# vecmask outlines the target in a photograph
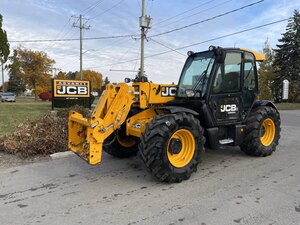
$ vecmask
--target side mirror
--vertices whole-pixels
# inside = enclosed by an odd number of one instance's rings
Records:
[[[126,83],[130,83],[131,81],[131,79],[129,78],[125,78],[124,81]]]

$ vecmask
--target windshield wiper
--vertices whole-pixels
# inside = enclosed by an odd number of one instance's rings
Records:
[[[198,87],[200,83],[206,75],[207,74],[207,70],[204,70],[201,75],[200,75],[195,83],[192,87],[192,90],[194,90]]]

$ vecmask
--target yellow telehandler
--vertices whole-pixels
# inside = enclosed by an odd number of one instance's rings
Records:
[[[120,83],[116,85],[109,84],[101,96],[90,118],[85,118],[79,113],[72,111],[69,116],[69,148],[79,156],[90,164],[97,164],[101,162],[102,150],[116,157],[128,157],[138,153],[143,162],[152,174],[161,181],[170,182],[179,182],[188,178],[196,171],[204,150],[205,139],[212,149],[222,145],[240,146],[241,150],[250,155],[259,156],[268,156],[274,152],[280,137],[280,114],[272,102],[258,99],[258,82],[256,62],[265,60],[263,54],[249,50],[237,48],[224,48],[211,46],[208,51],[195,53],[188,51],[188,57],[183,68],[178,85],[172,84],[156,84],[149,82],[145,76],[138,76],[133,80],[126,78],[124,83]]]

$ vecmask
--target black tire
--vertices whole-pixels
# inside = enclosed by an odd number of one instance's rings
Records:
[[[204,150],[204,144],[205,140],[203,134],[203,130],[198,119],[197,119],[191,114],[181,112],[179,113],[162,115],[154,117],[151,123],[147,124],[146,130],[142,135],[140,144],[139,145],[139,153],[140,157],[152,175],[161,181],[170,183],[175,182],[180,182],[189,178],[193,172],[195,172],[199,163],[202,158],[202,154]],[[195,147],[191,160],[184,166],[179,168],[172,165],[168,156],[168,148],[171,136],[178,130],[188,130],[192,136],[194,141]]]
[[[240,147],[242,151],[249,155],[258,156],[263,156],[263,157],[271,155],[275,151],[279,141],[281,128],[280,127],[280,116],[277,110],[271,107],[267,106],[261,106],[252,110],[248,118],[246,123],[245,138],[243,142]],[[275,126],[275,135],[271,143],[267,146],[263,144],[261,140],[262,132],[264,132],[263,123],[267,119],[271,119]]]
[[[103,146],[103,150],[107,153],[115,157],[120,158],[127,158],[136,155],[138,151],[138,139],[137,139],[133,137],[129,137],[125,135],[125,126],[123,125],[120,130],[115,131],[104,143]],[[135,144],[131,146],[126,147],[120,143],[120,139],[121,140],[129,142],[135,142]]]

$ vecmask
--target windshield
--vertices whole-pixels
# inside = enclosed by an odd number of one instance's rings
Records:
[[[14,96],[14,94],[12,93],[4,93],[0,94],[0,95],[5,96]]]
[[[201,53],[197,53],[193,56],[189,57],[183,69],[179,83],[178,88],[178,97],[187,97],[186,92],[186,90],[194,90],[196,94],[195,97],[199,97],[204,95],[206,93],[207,89],[207,83],[209,76],[210,76],[212,67],[214,63],[214,53],[212,52],[203,52]]]

